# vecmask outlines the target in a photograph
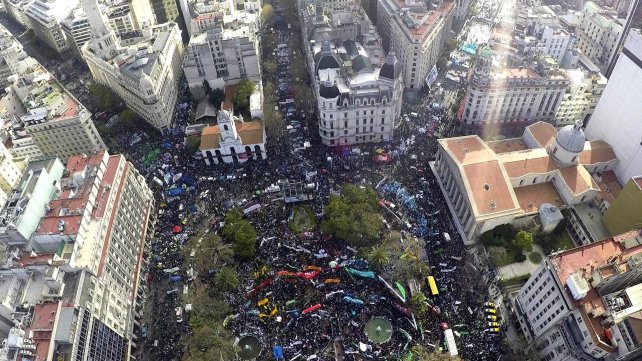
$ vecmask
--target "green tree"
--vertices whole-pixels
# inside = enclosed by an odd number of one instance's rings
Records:
[[[125,127],[129,129],[133,129],[136,128],[136,124],[138,120],[138,115],[130,109],[124,109],[119,115],[119,120]]]
[[[284,124],[282,116],[279,111],[274,109],[274,107],[271,102],[265,102],[264,110],[264,122],[266,129],[267,136],[272,139],[277,140],[281,138],[284,134],[283,132]]]
[[[119,105],[120,101],[119,97],[108,87],[100,83],[94,82],[89,86],[89,90],[95,100],[97,106],[99,110],[104,111],[114,111],[117,106]]]
[[[238,284],[238,276],[237,272],[233,268],[227,267],[222,267],[216,275],[214,279],[215,284],[218,289],[224,292],[231,292],[237,288]]]
[[[442,353],[435,349],[431,352],[425,349],[425,347],[421,345],[416,345],[411,348],[411,352],[414,356],[413,361],[453,361],[457,359],[452,357],[448,354]]]
[[[532,251],[533,235],[530,233],[526,231],[519,231],[516,236],[514,240],[512,242],[513,245],[523,251],[527,251],[528,252]]]
[[[374,268],[380,269],[387,265],[390,260],[388,251],[384,245],[377,245],[373,247],[370,250],[367,255],[367,259]]]
[[[269,4],[266,4],[262,6],[261,17],[262,25],[265,27],[269,27],[271,24],[274,18],[275,14],[273,6]]]
[[[225,94],[223,90],[218,88],[216,88],[211,91],[208,95],[209,101],[214,105],[217,110],[220,110],[221,106],[225,99]]]
[[[104,124],[99,124],[95,126],[98,132],[102,138],[106,138],[110,136],[111,136],[112,132],[113,132],[111,128],[108,127]]]
[[[383,222],[379,212],[379,207],[376,192],[370,187],[363,189],[354,185],[348,184],[343,187],[341,196],[332,196],[324,211],[326,219],[322,225],[323,232],[331,234],[336,237],[342,239],[355,246],[365,246],[370,244],[379,239],[379,233],[383,226]]]
[[[193,155],[199,150],[200,146],[200,137],[195,136],[191,136],[186,138],[186,149],[190,155]]]
[[[409,302],[414,312],[421,316],[425,315],[428,311],[429,309],[426,296],[421,292],[415,292],[410,299]]]
[[[241,113],[245,113],[249,112],[250,102],[250,96],[254,93],[256,89],[256,85],[250,80],[244,79],[239,82],[236,86],[234,95],[233,96],[233,101],[235,109]]]
[[[267,59],[263,61],[263,68],[266,75],[273,75],[275,74],[277,69],[277,65],[273,60]]]
[[[234,239],[234,243],[233,248],[235,252],[239,257],[244,258],[249,258],[253,256],[255,252],[257,234],[255,229],[250,223],[246,221],[238,222],[238,227],[235,234]]]

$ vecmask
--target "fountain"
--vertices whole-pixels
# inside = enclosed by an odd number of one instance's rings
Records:
[[[260,355],[262,350],[262,346],[260,340],[256,337],[251,335],[247,335],[240,338],[237,345],[240,349],[238,353],[239,358],[243,360],[252,360],[256,359]]]
[[[385,343],[391,338],[392,334],[392,327],[391,323],[387,320],[383,318],[379,317],[375,317],[366,324],[364,328],[365,333],[371,343],[372,342],[378,344]]]

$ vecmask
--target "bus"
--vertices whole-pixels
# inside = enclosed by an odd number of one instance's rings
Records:
[[[427,279],[432,295],[435,296],[439,294],[439,293],[435,280],[433,276],[428,276]]]
[[[445,329],[444,332],[446,346],[451,356],[457,356],[458,354],[457,346],[456,345],[454,335],[452,329]]]

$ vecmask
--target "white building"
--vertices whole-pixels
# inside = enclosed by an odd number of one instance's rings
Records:
[[[494,69],[492,51],[488,46],[479,48],[461,112],[461,119],[463,123],[473,130],[484,132],[488,131],[489,124],[492,129],[491,136],[497,133],[507,132],[512,128],[540,121],[554,122],[556,112],[560,106],[569,83],[567,75],[558,69],[554,60],[550,58],[541,59],[531,67],[508,68]]]
[[[59,54],[63,53],[69,49],[69,43],[65,34],[60,24],[63,19],[69,16],[73,9],[78,6],[78,0],[35,0],[26,8],[25,13],[36,37],[43,41]]]
[[[70,48],[78,57],[82,57],[81,51],[82,47],[90,38],[91,32],[91,28],[82,8],[77,7],[69,13],[69,15],[60,22],[61,28],[64,33]]]
[[[642,299],[640,295],[642,288],[642,249],[639,240],[642,234],[638,229],[599,242],[554,254],[546,258],[521,289],[514,302],[518,320],[527,340],[544,361],[566,361],[606,359],[629,360],[638,359],[641,351],[642,334],[640,330]]]
[[[618,59],[613,72],[598,104],[586,128],[586,135],[592,139],[603,139],[611,144],[620,162],[615,171],[621,184],[626,184],[632,177],[642,174],[642,117],[642,104],[639,99],[642,92],[642,36],[639,31],[630,31],[623,50]]]
[[[21,63],[25,62],[34,61],[30,59],[20,43],[16,40],[7,29],[0,25],[0,85],[3,89],[10,84],[9,77],[20,72],[21,67]]]
[[[451,32],[452,21],[457,6],[454,1],[434,1],[428,6],[426,2],[416,1],[378,0],[377,7],[377,30],[382,40],[382,44],[388,51],[393,50],[401,64],[405,87],[413,93],[418,92],[425,84],[426,78],[437,62],[446,40],[452,37]]]
[[[261,160],[267,158],[266,147],[265,149],[266,139],[265,128],[261,122],[255,121],[244,122],[241,118],[234,116],[229,110],[221,109],[218,114],[217,119],[217,125],[204,128],[201,134],[200,150],[207,165],[229,163],[237,164],[243,163],[250,159]]]
[[[387,141],[391,140],[395,130],[401,123],[401,104],[403,92],[403,77],[401,65],[392,50],[386,58],[380,41],[362,9],[358,7],[345,7],[341,10],[336,4],[332,11],[332,15],[345,14],[341,20],[319,16],[321,8],[308,7],[308,11],[314,11],[316,16],[305,16],[304,32],[308,35],[308,45],[305,50],[317,104],[319,131],[323,143],[328,146],[352,145],[361,143]]]
[[[607,79],[600,73],[593,73],[585,69],[579,67],[575,69],[566,69],[565,72],[570,80],[570,84],[564,95],[564,97],[556,114],[555,119],[555,125],[559,127],[571,124],[580,118],[585,124],[593,112],[607,84]]]
[[[168,23],[145,28],[139,33],[119,40],[108,26],[104,15],[100,10],[96,0],[82,0],[82,4],[92,29],[92,38],[82,48],[83,56],[89,67],[95,80],[108,86],[125,101],[127,105],[147,122],[158,130],[164,130],[170,127],[178,94],[182,69],[183,47],[178,24]]]
[[[623,30],[622,26],[616,19],[616,13],[601,7],[592,2],[587,2],[580,16],[577,31],[579,38],[578,49],[596,64],[600,67],[602,73],[606,73],[608,66],[618,51],[617,45]]]
[[[611,147],[603,141],[586,141],[579,120],[576,124],[567,126],[558,131],[550,124],[542,122],[527,126],[522,137],[490,142],[485,142],[475,135],[454,138],[440,139],[434,168],[437,176],[455,213],[455,219],[460,225],[466,240],[472,244],[479,235],[501,224],[529,221],[537,215],[541,206],[549,204],[559,208],[580,203],[594,202],[602,193],[608,193],[608,187],[592,178],[592,174],[614,169],[618,162]]]
[[[155,16],[157,23],[176,22],[179,17],[179,10],[176,0],[148,0],[151,4],[153,12]]]
[[[207,81],[213,89],[225,85],[236,84],[244,79],[259,83],[261,79],[258,29],[259,23],[259,11],[253,11],[237,10],[232,3],[211,1],[194,3],[191,9],[194,27],[189,43],[185,51],[185,59],[183,65],[184,72],[191,92],[197,99],[205,95],[203,82]]]

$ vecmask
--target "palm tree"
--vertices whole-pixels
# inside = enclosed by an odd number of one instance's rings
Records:
[[[381,245],[372,247],[367,256],[368,261],[376,268],[381,268],[385,266],[385,265],[389,263],[389,253],[387,249]]]
[[[214,281],[216,286],[222,291],[226,292],[230,292],[234,290],[238,285],[238,277],[237,272],[233,268],[227,267],[222,267],[216,275]]]

